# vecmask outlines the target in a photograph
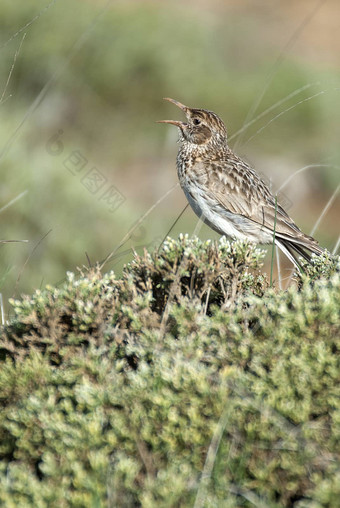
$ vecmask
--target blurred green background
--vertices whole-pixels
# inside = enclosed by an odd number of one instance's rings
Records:
[[[283,201],[296,221],[306,232],[310,231],[339,183],[340,149],[339,143],[340,49],[340,6],[337,0],[322,2],[276,0],[236,2],[232,1],[171,2],[70,0],[16,2],[3,0],[0,6],[0,158],[2,181],[0,196],[1,239],[29,239],[25,244],[5,244],[1,246],[0,289],[5,299],[63,279],[66,271],[104,258],[120,241],[142,214],[176,183],[177,129],[155,123],[158,119],[179,118],[177,109],[161,100],[168,95],[192,106],[209,108],[225,119],[230,136],[268,108],[274,107],[250,126],[239,138],[234,137],[230,144],[271,181],[274,192],[297,170],[308,165],[323,165],[298,173],[284,190]],[[178,187],[153,211],[106,267],[118,271],[131,257],[131,249],[159,243],[186,204],[184,195]],[[332,251],[339,236],[339,201],[336,197],[315,234],[317,239]],[[171,234],[194,232],[197,221],[191,210],[186,210]],[[199,232],[203,238],[215,238],[216,234],[204,227]]]

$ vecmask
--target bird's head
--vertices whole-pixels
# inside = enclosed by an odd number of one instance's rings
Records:
[[[162,120],[158,123],[166,123],[176,125],[180,130],[180,142],[186,142],[203,147],[207,145],[211,146],[212,145],[218,146],[227,142],[227,133],[225,125],[218,115],[209,110],[193,108],[188,107],[173,99],[169,98],[164,99],[171,102],[180,108],[185,114],[187,120],[186,122],[171,120]]]

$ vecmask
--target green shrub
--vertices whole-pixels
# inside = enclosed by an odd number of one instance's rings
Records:
[[[0,425],[0,503],[6,506],[169,506],[204,506],[337,507],[340,493],[339,447],[340,399],[339,369],[340,305],[340,262],[326,257],[317,260],[298,286],[283,292],[269,287],[260,269],[263,252],[250,245],[222,240],[218,244],[180,237],[178,241],[168,239],[160,251],[137,256],[126,268],[118,281],[112,273],[101,275],[97,269],[83,270],[78,279],[71,273],[60,288],[49,287],[21,300],[13,301],[14,317],[2,331],[0,383],[1,402]]]

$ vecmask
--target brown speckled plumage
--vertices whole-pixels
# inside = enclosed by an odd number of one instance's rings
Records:
[[[313,238],[303,233],[280,205],[275,205],[275,198],[264,181],[247,163],[234,154],[227,144],[227,132],[223,121],[213,112],[202,109],[190,108],[172,99],[165,99],[180,107],[187,117],[187,122],[165,120],[160,122],[174,124],[179,128],[179,140],[180,146],[177,158],[177,167],[180,184],[190,204],[195,212],[203,221],[220,234],[236,239],[248,240],[261,244],[272,244],[276,213],[275,243],[283,251],[296,267],[300,268],[298,257],[302,256],[309,261],[311,253],[320,254],[324,251]]]

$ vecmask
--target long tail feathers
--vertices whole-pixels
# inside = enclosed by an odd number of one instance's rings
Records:
[[[291,240],[275,237],[275,243],[280,249],[288,258],[300,272],[304,272],[303,271],[299,257],[304,258],[309,264],[311,261],[311,257],[313,253],[320,255],[325,251],[317,244],[303,245],[293,242]]]

